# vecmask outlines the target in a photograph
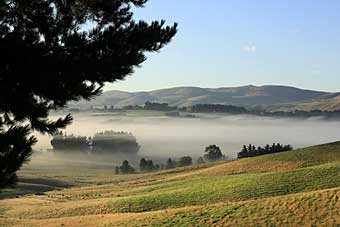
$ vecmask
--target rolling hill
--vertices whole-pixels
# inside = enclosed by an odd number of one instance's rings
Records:
[[[1,200],[0,217],[0,226],[103,226],[107,227],[124,226],[340,226],[340,142],[338,142],[280,153],[233,161],[210,164],[204,164],[164,171],[159,173],[126,175],[107,175],[87,176],[87,185],[81,185],[61,190],[54,190],[36,195],[28,195],[17,198],[10,198]],[[63,176],[65,182],[81,181],[82,176],[66,176],[73,173],[63,173],[59,170],[51,171],[47,177],[52,178]],[[40,171],[35,168],[21,171],[21,177],[32,176],[33,171]]]
[[[242,87],[206,88],[192,87],[179,87],[157,90],[146,92],[134,92],[112,91],[106,91],[99,97],[89,102],[80,102],[70,104],[70,107],[87,108],[91,106],[95,106],[112,105],[116,107],[120,107],[130,105],[142,105],[147,101],[163,103],[164,102],[174,106],[190,106],[196,104],[221,104],[241,106],[252,107],[256,106],[271,107],[273,109],[278,109],[289,104],[293,107],[295,105],[313,102],[322,103],[339,95],[331,93],[299,89],[297,88],[285,86],[244,86]],[[340,103],[336,103],[331,107],[334,109],[340,108]]]
[[[330,97],[327,96],[321,99],[319,99],[311,101],[301,103],[284,105],[278,106],[272,106],[270,109],[273,111],[284,111],[289,112],[297,110],[306,111],[318,110],[327,111],[336,111],[340,110],[340,94],[335,94]]]

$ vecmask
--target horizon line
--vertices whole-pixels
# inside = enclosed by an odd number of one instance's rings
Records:
[[[156,89],[135,90],[133,91],[121,89],[103,89],[103,93],[113,91],[120,91],[130,93],[153,92],[151,91],[165,90],[177,88],[193,88],[210,89],[214,89],[233,88],[252,87],[258,87],[256,88],[267,87],[280,87],[293,88],[308,91],[320,92],[329,93],[340,93],[340,91],[327,91],[319,89],[302,88],[298,86],[289,85],[277,84],[269,84],[259,85],[249,84],[247,85],[239,85],[231,86],[211,87],[204,87],[192,85],[184,85],[169,87],[164,87]]]

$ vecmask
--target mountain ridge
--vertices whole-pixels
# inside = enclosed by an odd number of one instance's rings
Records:
[[[147,91],[130,92],[115,90],[106,91],[100,96],[91,101],[83,101],[70,104],[71,107],[84,108],[88,108],[91,106],[99,106],[108,105],[118,107],[133,105],[143,105],[148,101],[152,102],[167,103],[173,106],[191,106],[197,104],[219,104],[240,106],[247,107],[259,107],[283,110],[289,105],[289,110],[296,108],[302,108],[302,104],[313,103],[313,107],[317,108],[322,105],[323,101],[327,102],[328,106],[332,106],[332,109],[340,109],[340,103],[337,98],[340,97],[340,93],[336,93],[303,89],[290,86],[278,85],[266,85],[262,86],[246,85],[248,86],[230,87],[206,88],[191,86],[183,86]],[[335,104],[330,103],[334,99],[338,100]]]

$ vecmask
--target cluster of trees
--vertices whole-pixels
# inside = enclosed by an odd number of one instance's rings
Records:
[[[179,167],[189,166],[193,164],[193,160],[192,157],[188,156],[182,156],[184,157],[180,157],[178,160],[174,160],[170,158],[168,158],[165,164],[158,164],[154,165],[153,161],[142,158],[139,165],[141,173],[142,172],[152,172],[167,169],[171,169]]]
[[[141,106],[137,105],[127,105],[129,106],[125,106],[120,109],[124,110],[141,110],[145,109]]]
[[[191,107],[191,111],[197,113],[209,113],[213,112],[220,113],[241,114],[245,114],[249,112],[248,111],[246,108],[242,107],[235,106],[231,105],[213,104],[198,104]]]
[[[193,163],[192,157],[188,156],[184,156],[180,158],[179,159],[177,162],[177,167],[182,167],[192,165]]]
[[[143,158],[140,160],[139,167],[139,172],[145,173],[148,172],[154,172],[166,169],[171,169],[179,167],[189,166],[193,164],[193,160],[191,156],[183,156],[177,160],[171,159],[173,158],[168,158],[165,164],[154,164],[153,160]],[[199,157],[195,164],[202,164],[206,162],[213,162],[225,159],[225,157],[221,151],[221,149],[216,145],[210,145],[205,148],[205,152],[204,157]],[[115,169],[116,174],[125,174],[136,173],[137,171],[131,166],[126,159],[121,166],[117,166]]]
[[[92,151],[95,153],[124,153],[135,154],[139,151],[140,147],[140,146],[137,142],[136,138],[133,134],[126,132],[105,131],[103,132],[97,133],[93,136],[92,141]]]
[[[150,172],[159,171],[161,168],[161,166],[157,164],[155,166],[152,160],[147,160],[149,159],[142,158],[140,161],[139,167],[141,172]]]
[[[154,172],[166,169],[171,169],[179,167],[189,166],[193,164],[193,159],[189,156],[184,156],[175,161],[169,157],[165,164],[154,164],[153,160],[143,158],[140,160],[139,167],[139,172],[145,173],[148,172]],[[238,158],[254,157],[262,155],[275,153],[289,151],[294,148],[290,145],[283,145],[279,143],[273,143],[271,146],[267,144],[265,147],[256,147],[255,145],[249,144],[248,146],[244,145],[242,151],[237,154]],[[203,164],[207,162],[214,162],[225,159],[225,156],[222,152],[219,146],[215,145],[210,145],[205,148],[203,157],[199,157],[196,162],[196,164]],[[127,160],[124,160],[121,166],[117,166],[115,170],[116,174],[128,174],[134,173],[138,172],[131,166]]]
[[[121,166],[117,166],[115,169],[115,173],[118,174],[132,174],[136,172],[136,170],[131,166],[127,160],[125,160],[123,161]]]
[[[211,145],[207,147],[206,146],[204,153],[205,151],[204,157],[207,161],[212,162],[214,162],[225,158],[225,157],[222,153],[221,149],[216,145]]]
[[[279,117],[302,118],[323,116],[329,118],[336,118],[340,117],[340,110],[336,111],[329,111],[315,110],[307,111],[297,110],[288,112],[284,111],[266,111],[261,108],[255,109],[257,108],[248,109],[244,107],[236,106],[232,105],[214,104],[197,104],[190,107],[181,107],[171,106],[167,103],[146,102],[144,106],[133,105],[125,106],[119,110],[148,110],[169,111],[173,111],[168,113],[169,116],[177,116],[179,112],[174,112],[179,111],[197,113],[218,113],[241,114],[249,114],[258,116]],[[104,106],[104,110],[109,111],[116,111],[120,109],[114,109],[112,105],[111,107]]]
[[[149,101],[145,103],[144,106],[136,105],[132,105],[124,106],[120,108],[116,108],[112,105],[104,105],[103,107],[99,107],[95,108],[96,107],[91,106],[90,110],[97,110],[111,112],[121,110],[146,110],[165,111],[174,111],[179,109],[175,106],[169,106],[169,104],[168,103],[164,103],[150,102]]]
[[[220,160],[224,160],[226,158],[224,154],[222,152],[219,146],[215,145],[210,145],[205,148],[203,157],[199,157],[196,162],[196,164],[203,164],[207,162],[215,162]]]
[[[105,131],[94,134],[93,138],[89,137],[76,136],[72,135],[63,134],[62,132],[56,133],[51,141],[51,146],[52,144],[54,150],[61,151],[66,151],[70,152],[75,151],[90,151],[95,154],[102,153],[120,153],[135,154],[139,151],[140,147],[137,142],[136,137],[132,134],[127,132]]]
[[[270,146],[268,143],[265,147],[260,147],[260,146],[256,148],[254,145],[250,144],[248,146],[244,145],[242,151],[237,154],[237,157],[240,158],[253,157],[262,155],[275,153],[288,151],[293,150],[293,147],[290,145],[283,145],[279,143],[274,143]]]
[[[177,107],[168,106],[170,105],[167,103],[148,102],[146,102],[144,106],[144,109],[147,110],[165,111],[170,111],[177,110]]]
[[[51,144],[54,149],[56,150],[81,151],[85,151],[89,150],[90,143],[90,139],[85,136],[76,136],[72,134],[70,135],[66,135],[68,134],[61,132],[59,132],[54,135],[52,141],[51,139]]]
[[[161,171],[159,170],[171,169],[179,167],[189,166],[193,164],[192,157],[188,156],[184,156],[176,160],[174,160],[170,158],[167,160],[166,164],[154,164],[153,160],[143,158],[140,160],[139,167],[139,172],[144,173]],[[121,164],[123,165],[115,167],[115,173],[118,174],[126,174],[137,173],[136,169],[131,166],[127,160],[126,160]]]
[[[248,113],[249,111],[245,108],[231,105],[211,104],[198,104],[191,107],[183,107],[171,106],[167,103],[147,102],[143,105],[145,106],[133,105],[125,106],[120,109],[125,110],[146,110],[167,111],[181,111],[185,112],[204,113],[216,112],[225,113],[237,114]],[[112,108],[105,108],[105,106],[104,105],[104,110],[114,110],[112,106]]]
[[[200,157],[196,160],[196,164],[203,164],[207,162],[213,162],[221,160],[223,160],[225,157],[222,153],[219,147],[215,145],[211,145],[207,147],[206,146],[204,157]],[[194,164],[193,160],[191,156],[184,156],[176,160],[174,160],[170,158],[167,161],[165,165],[165,169],[170,169],[180,167],[189,166]]]

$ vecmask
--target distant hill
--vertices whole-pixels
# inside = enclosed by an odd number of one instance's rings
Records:
[[[273,106],[269,108],[269,110],[274,111],[284,111],[289,112],[297,110],[308,111],[314,110],[331,111],[335,111],[340,110],[340,94],[337,94],[333,97],[321,99],[313,100],[309,102],[305,102],[296,104],[291,104],[279,106]]]
[[[70,107],[88,108],[92,106],[112,105],[116,107],[120,107],[130,105],[143,105],[146,101],[157,102],[164,102],[174,106],[190,106],[196,104],[220,104],[253,107],[257,106],[268,107],[275,109],[285,108],[290,109],[300,105],[306,105],[314,107],[324,106],[324,108],[340,109],[340,99],[339,94],[317,91],[307,90],[286,86],[251,86],[212,88],[188,87],[177,87],[146,92],[126,92],[113,90],[105,92],[94,100],[87,102],[83,101],[76,103],[72,103]],[[334,102],[334,99],[339,100]]]

